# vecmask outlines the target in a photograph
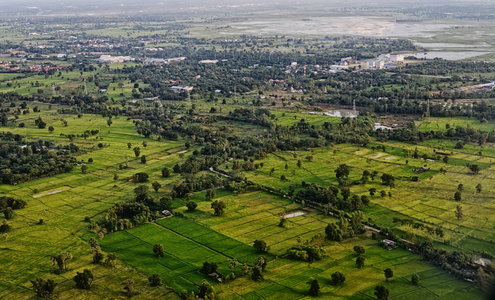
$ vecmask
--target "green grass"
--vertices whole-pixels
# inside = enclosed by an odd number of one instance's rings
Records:
[[[312,152],[295,152],[296,158],[293,152],[280,152],[268,155],[265,159],[258,161],[264,164],[263,168],[245,174],[249,180],[274,188],[282,188],[288,191],[290,185],[296,184],[298,190],[302,181],[313,182],[323,186],[330,184],[338,184],[333,170],[341,163],[345,163],[351,167],[351,174],[347,181],[359,181],[364,170],[377,170],[379,174],[376,179],[365,186],[361,185],[352,186],[352,192],[361,195],[368,194],[368,189],[373,187],[379,190],[390,190],[381,184],[380,177],[382,173],[388,173],[398,177],[408,178],[412,176],[419,176],[420,182],[396,179],[396,188],[391,189],[392,197],[372,197],[371,200],[375,205],[364,210],[379,226],[396,227],[391,217],[412,218],[444,228],[447,232],[446,237],[438,240],[442,242],[447,241],[466,251],[478,250],[494,253],[494,249],[489,241],[495,238],[494,224],[495,220],[489,212],[494,209],[490,196],[494,183],[491,175],[491,160],[484,157],[456,151],[451,157],[452,163],[435,162],[403,157],[402,149],[407,148],[413,151],[414,147],[401,143],[391,142],[386,144],[388,152],[381,152],[349,145],[339,145],[334,149],[325,148],[317,149]],[[466,189],[463,193],[462,205],[465,213],[465,219],[455,220],[454,211],[458,202],[453,201],[453,196],[459,183],[463,183]],[[466,163],[477,163],[484,169],[479,175],[470,175]],[[477,247],[467,243],[458,243],[458,230],[462,236],[476,239]],[[420,167],[426,164],[433,170],[419,174],[414,173],[412,169]],[[432,149],[425,146],[416,146],[421,153],[433,153]],[[480,182],[487,190],[476,194],[475,186]],[[444,175],[437,171],[441,168],[446,168],[448,174]],[[302,168],[296,167],[298,159],[302,161]],[[312,161],[305,159],[308,154],[314,157]],[[426,232],[413,232],[426,237]],[[284,181],[280,179],[283,174],[288,180]],[[401,228],[407,231],[415,231],[410,228]],[[285,171],[285,163],[290,167]],[[272,167],[274,172],[270,175]],[[225,169],[225,165],[220,168]]]
[[[101,132],[98,137],[92,137],[85,140],[79,137],[73,140],[85,153],[78,156],[78,160],[94,159],[94,163],[89,164],[89,174],[82,174],[78,166],[71,172],[16,185],[0,185],[0,193],[27,200],[27,207],[17,211],[14,219],[9,222],[13,229],[9,234],[8,240],[0,246],[2,268],[0,274],[3,279],[0,291],[0,299],[24,299],[32,296],[30,280],[39,277],[54,279],[59,285],[56,290],[56,296],[64,298],[82,299],[108,297],[123,298],[121,283],[127,278],[133,278],[145,297],[154,298],[159,291],[174,300],[175,296],[169,289],[150,290],[145,276],[119,261],[114,268],[92,265],[87,241],[88,223],[84,222],[85,216],[95,219],[101,218],[106,210],[119,201],[127,201],[131,199],[135,185],[127,182],[126,178],[139,171],[146,171],[150,176],[150,180],[157,180],[166,186],[176,180],[176,175],[166,179],[161,178],[161,168],[165,166],[171,167],[180,160],[178,153],[184,149],[179,142],[163,142],[143,138],[137,135],[131,121],[121,118],[114,118],[114,123],[110,129],[106,124],[106,119],[100,116],[86,115],[81,118],[67,115],[54,115],[43,118],[49,126],[53,125],[56,129],[54,133],[35,128],[34,121],[26,123],[26,128],[12,127],[3,127],[2,130],[21,134],[32,140],[47,139],[52,140],[59,144],[69,144],[69,140],[59,134],[81,134],[88,129],[97,129]],[[74,291],[73,275],[85,268],[91,268],[96,276],[94,292],[90,295],[79,290]],[[61,275],[53,275],[50,256],[69,250],[74,257],[69,266],[69,272]],[[142,165],[127,147],[127,141],[139,146],[143,140],[148,140],[148,148],[141,147],[142,153],[147,155],[150,164]],[[129,156],[129,169],[119,170],[118,164],[125,162],[125,156]],[[60,123],[60,118],[67,119],[69,126],[65,127]],[[100,150],[95,146],[102,141],[106,146]],[[117,181],[113,180],[113,173],[118,173],[121,179]],[[44,220],[45,225],[35,225],[40,219]],[[163,195],[166,187],[156,195]]]

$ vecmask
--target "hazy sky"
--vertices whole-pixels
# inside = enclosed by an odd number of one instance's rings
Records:
[[[484,4],[495,4],[493,0],[401,0],[284,0],[276,0],[272,1],[266,0],[0,0],[0,14],[9,14],[26,15],[67,13],[72,14],[96,12],[98,13],[122,11],[125,12],[138,12],[142,10],[158,12],[177,12],[189,10],[195,11],[209,10],[207,11],[218,9],[220,13],[227,9],[232,10],[254,10],[268,7],[284,9],[290,8],[313,9],[323,8],[328,9],[340,7],[359,7],[363,6],[368,7],[372,6],[398,8],[408,6],[430,6],[483,3]]]

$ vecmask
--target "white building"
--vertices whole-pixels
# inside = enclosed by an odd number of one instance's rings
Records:
[[[112,64],[113,63],[121,63],[127,61],[133,61],[136,59],[129,56],[119,56],[105,55],[101,55],[99,59],[96,60],[102,63]]]
[[[204,64],[214,64],[218,63],[218,60],[202,60],[200,61],[199,62],[199,63]]]
[[[192,91],[193,89],[193,87],[189,86],[180,85],[178,86],[174,86],[170,87],[171,90],[177,93],[188,92]]]
[[[382,60],[372,60],[367,62],[367,67],[371,69],[372,68],[379,69],[383,69],[385,66],[385,62]]]
[[[403,62],[404,60],[404,55],[400,54],[393,54],[391,55],[390,56],[390,62]]]

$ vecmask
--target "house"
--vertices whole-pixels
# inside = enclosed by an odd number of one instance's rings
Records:
[[[172,216],[172,215],[171,211],[167,210],[164,210],[160,213],[163,213],[161,214],[167,217]]]
[[[192,91],[194,87],[182,85],[177,85],[179,86],[174,86],[170,87],[171,90],[177,93],[188,92]]]
[[[396,242],[391,240],[385,239],[383,241],[382,239],[382,244],[383,248],[388,249],[386,250],[391,250],[398,247]]]

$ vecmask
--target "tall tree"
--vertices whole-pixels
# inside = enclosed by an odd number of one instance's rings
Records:
[[[87,269],[84,269],[83,272],[77,272],[77,275],[72,279],[76,282],[76,287],[80,289],[89,289],[92,287],[92,283],[94,279],[94,277],[91,271]]]
[[[463,218],[464,214],[463,216],[463,209],[461,205],[457,205],[456,207],[455,216],[458,218],[456,219],[460,219]]]
[[[255,240],[253,244],[253,247],[259,252],[267,252],[269,248],[266,243],[265,241],[261,240]]]
[[[38,297],[43,298],[52,298],[54,289],[58,284],[54,282],[54,281],[50,279],[46,280],[41,278],[36,278],[35,280],[31,280],[33,290],[35,291]]]
[[[335,171],[336,175],[337,178],[341,178],[348,177],[350,173],[350,167],[345,164],[340,164]]]
[[[326,236],[328,240],[335,241],[342,241],[342,230],[334,223],[330,223],[325,229]]]
[[[222,200],[217,200],[212,203],[211,204],[211,208],[214,209],[214,215],[218,216],[222,216],[223,215],[225,211],[226,205]]]
[[[313,279],[308,282],[310,285],[309,295],[314,296],[318,296],[320,293],[320,287],[319,283],[317,279]]]
[[[389,300],[390,294],[389,295],[389,290],[384,286],[380,284],[381,285],[376,286],[375,289],[374,295],[376,296],[378,300]]]
[[[359,255],[356,260],[356,267],[359,269],[363,268],[365,264],[365,257],[361,255]]]
[[[346,279],[344,274],[338,271],[337,271],[331,274],[331,284],[335,286],[337,286],[341,285],[345,282],[345,278]]]
[[[388,268],[384,270],[384,274],[386,278],[386,281],[388,281],[390,277],[391,279],[393,276],[393,271],[389,268]]]
[[[156,257],[163,257],[164,255],[164,249],[163,245],[159,244],[155,244],[153,248],[153,251]]]
[[[416,274],[414,274],[411,279],[412,284],[414,285],[418,285],[419,283],[419,276]]]

